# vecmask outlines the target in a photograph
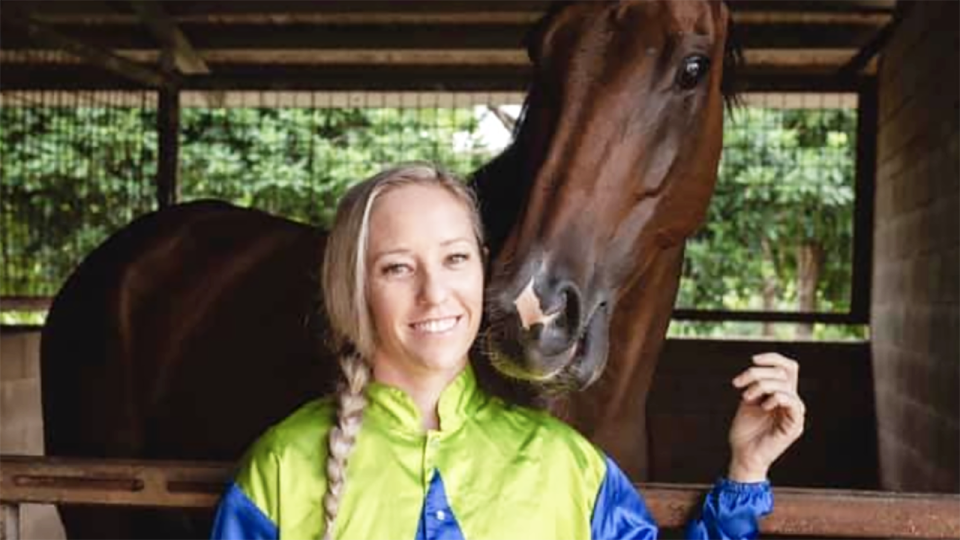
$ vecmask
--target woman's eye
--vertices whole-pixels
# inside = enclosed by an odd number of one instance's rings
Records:
[[[453,265],[458,265],[467,262],[470,258],[469,254],[465,253],[455,253],[448,256],[448,262]]]
[[[411,270],[410,266],[406,264],[398,263],[395,263],[386,265],[382,268],[382,273],[387,276],[402,276],[408,274]]]

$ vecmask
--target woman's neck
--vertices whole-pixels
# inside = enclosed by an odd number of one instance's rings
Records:
[[[399,369],[393,362],[377,362],[375,357],[373,364],[373,376],[376,381],[399,389],[407,393],[419,410],[424,430],[440,430],[440,421],[438,413],[438,402],[443,391],[461,372],[466,366],[466,362],[458,369],[447,371],[428,371],[413,373],[404,369]]]

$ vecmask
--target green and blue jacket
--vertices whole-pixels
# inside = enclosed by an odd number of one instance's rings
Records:
[[[548,539],[628,539],[656,538],[657,527],[637,491],[615,463],[572,428],[543,412],[511,405],[482,391],[477,385],[473,371],[468,367],[443,391],[438,404],[440,430],[424,432],[417,406],[403,391],[378,383],[369,384],[363,425],[347,466],[347,479],[332,537],[338,540],[361,539],[471,540]],[[320,538],[325,530],[322,498],[325,491],[326,437],[335,420],[335,404],[330,398],[310,402],[265,433],[246,454],[218,509],[212,537],[227,539]],[[756,538],[759,518],[772,510],[770,483],[743,484],[721,479],[706,497],[699,517],[687,527],[688,538]]]

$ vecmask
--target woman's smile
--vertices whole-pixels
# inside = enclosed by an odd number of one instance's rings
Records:
[[[461,315],[447,317],[426,319],[410,323],[409,327],[418,333],[431,335],[436,334],[445,334],[449,333],[457,327],[462,317]]]

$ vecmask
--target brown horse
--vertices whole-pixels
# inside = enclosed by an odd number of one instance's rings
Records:
[[[702,220],[714,184],[722,134],[721,70],[724,64],[727,14],[722,4],[681,0],[669,2],[584,3],[554,8],[532,33],[529,48],[536,69],[514,145],[474,175],[492,253],[488,326],[483,340],[495,365],[506,374],[557,389],[588,388],[568,398],[551,397],[551,403],[637,477],[642,479],[646,465],[645,398],[676,293],[683,241]],[[320,340],[324,325],[316,278],[325,238],[323,232],[259,212],[217,203],[192,203],[142,217],[112,237],[84,261],[57,296],[45,326],[42,347],[43,393],[47,452],[53,455],[233,461],[264,428],[331,386],[337,368]],[[196,536],[205,534],[206,514],[192,524],[184,513],[68,508],[60,510],[71,537]],[[482,361],[476,364],[489,385],[498,383]]]

